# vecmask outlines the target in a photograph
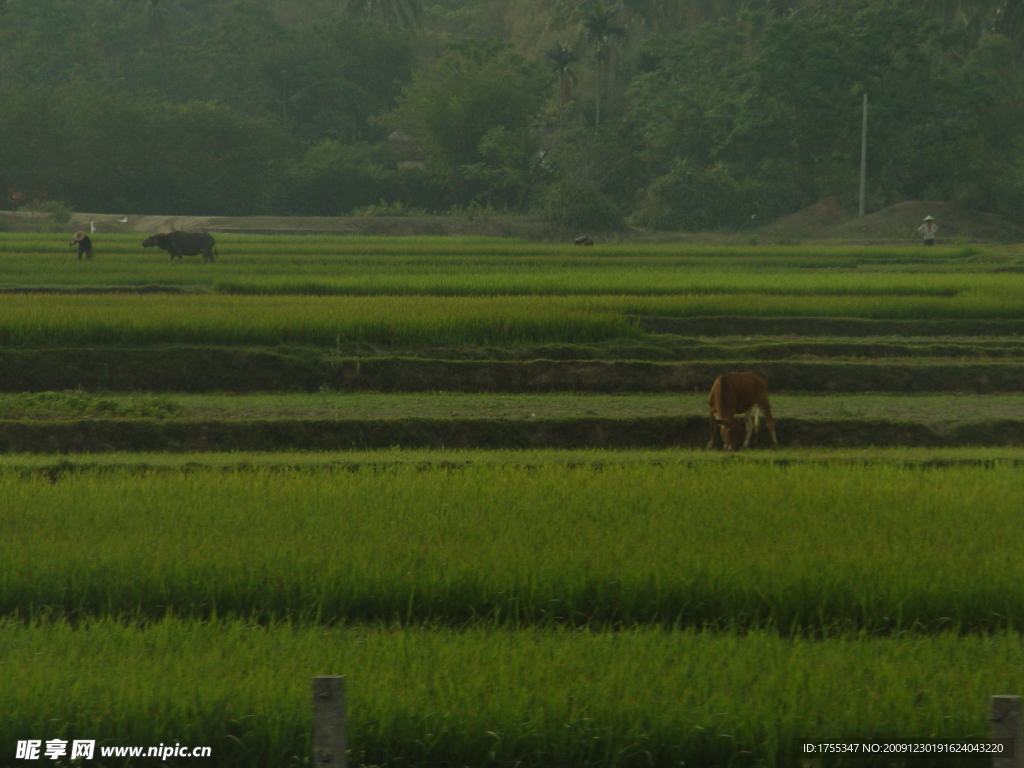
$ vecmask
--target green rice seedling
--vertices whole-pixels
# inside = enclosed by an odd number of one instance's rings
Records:
[[[614,309],[572,305],[539,297],[498,298],[368,297],[347,298],[195,296],[36,296],[12,295],[0,303],[0,345],[35,346],[86,343],[117,344],[311,344],[329,346],[351,341],[385,344],[446,343],[530,343],[555,340],[587,342],[623,336],[639,336],[639,329]]]
[[[71,474],[123,470],[125,477],[141,473],[207,469],[246,472],[264,469],[275,472],[324,470],[381,471],[403,467],[454,470],[475,467],[501,467],[530,470],[540,466],[599,469],[643,465],[675,468],[679,473],[706,466],[745,467],[749,466],[888,467],[925,470],[958,467],[1013,469],[1024,465],[1024,448],[1010,447],[912,448],[810,448],[731,454],[694,449],[455,449],[395,449],[348,451],[257,451],[172,453],[164,452],[110,452],[90,454],[0,454],[0,474],[25,477],[43,475],[52,480]]]
[[[171,399],[163,397],[134,397],[128,398],[102,397],[83,392],[39,392],[35,393],[0,394],[0,419],[15,420],[35,420],[149,417],[163,418],[176,413],[180,410],[180,406]]]
[[[0,763],[12,765],[17,740],[95,739],[98,765],[127,765],[127,761],[101,760],[104,747],[164,745],[211,746],[211,765],[278,768],[309,764],[311,727],[310,686],[313,675],[339,674],[347,676],[350,765],[497,765],[633,767],[684,765],[805,766],[804,743],[987,738],[988,696],[1022,689],[1024,645],[1017,635],[872,638],[853,636],[814,642],[756,633],[741,635],[635,629],[619,632],[474,629],[458,632],[422,629],[326,629],[284,624],[260,627],[238,621],[195,622],[167,619],[140,627],[104,620],[80,623],[0,624],[0,708]],[[944,759],[914,765],[983,766],[988,759]]]
[[[356,297],[171,295],[106,295],[98,296],[10,295],[0,305],[0,344],[11,346],[40,346],[70,344],[304,344],[335,346],[347,341],[391,345],[435,343],[507,344],[553,342],[581,343],[641,335],[629,316],[710,317],[747,316],[776,317],[838,317],[884,319],[1015,319],[1024,314],[1024,295],[995,290],[951,296],[815,296],[751,294],[655,296],[495,296],[483,297],[381,296]]]
[[[432,255],[518,255],[543,254],[599,256],[645,253],[676,257],[739,259],[757,258],[781,261],[874,260],[883,264],[902,260],[914,263],[972,259],[1000,252],[996,249],[973,246],[867,246],[853,245],[765,246],[663,243],[604,242],[593,248],[581,249],[569,243],[535,243],[513,238],[468,236],[439,237],[425,236],[281,235],[254,235],[214,233],[217,239],[233,252],[246,253],[275,252],[280,253],[402,255],[413,253]],[[15,254],[28,252],[57,254],[67,252],[67,238],[59,234],[0,233],[0,254]],[[112,252],[147,253],[140,248],[144,233],[124,234],[100,233],[93,236],[95,240],[108,243]]]
[[[972,266],[970,251],[934,249],[923,255],[919,249],[765,249],[648,245],[617,245],[591,249],[484,238],[378,238],[219,236],[223,257],[214,263],[170,262],[161,254],[141,249],[139,235],[97,235],[97,257],[85,265],[70,256],[64,237],[0,235],[0,286],[10,290],[33,288],[70,289],[215,289],[223,292],[334,295],[670,294],[765,291],[785,294],[815,292],[947,295],[976,285],[969,279],[996,267],[985,262]],[[1020,276],[1001,274],[986,277],[1018,283]],[[912,268],[915,274],[895,273],[899,267]]]
[[[85,392],[0,394],[0,419],[37,420],[86,418],[169,417],[188,420],[315,419],[363,420],[422,419],[529,420],[669,418],[707,417],[707,396],[702,393],[643,394],[563,393],[531,394],[493,393],[390,393],[344,392],[251,394],[177,394],[158,397],[130,394],[91,395]],[[1024,404],[1018,394],[977,395],[833,394],[772,394],[771,401],[776,412],[785,419],[847,420],[937,424],[954,422],[1011,421],[1024,422]]]
[[[466,466],[460,470],[411,466],[330,472],[220,471],[72,474],[55,483],[47,476],[0,475],[0,613],[91,615],[301,616],[323,622],[373,620],[462,624],[483,619],[516,625],[553,622],[583,625],[773,626],[784,632],[829,632],[845,627],[887,632],[916,627],[1019,627],[1024,619],[1023,554],[1018,501],[1024,488],[1019,470],[1008,466],[923,470],[898,466],[742,465],[715,462],[690,465]]]

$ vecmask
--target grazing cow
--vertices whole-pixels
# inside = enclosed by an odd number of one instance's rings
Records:
[[[82,259],[83,255],[87,260],[93,258],[93,248],[91,240],[87,234],[83,231],[78,231],[74,236],[73,240],[69,243],[69,247],[77,245],[78,259]]]
[[[775,431],[774,421],[769,404],[766,383],[762,377],[752,372],[721,374],[713,384],[709,398],[709,416],[710,438],[706,448],[710,450],[714,446],[716,427],[720,432],[725,450],[735,450],[740,444],[740,422],[737,417],[742,416],[746,435],[741,446],[748,449],[753,435],[759,428],[759,422],[762,415],[769,430],[773,446],[778,447]]]
[[[141,243],[143,247],[158,247],[168,252],[171,260],[177,257],[181,259],[183,255],[195,255],[202,254],[204,261],[212,261],[217,253],[215,249],[215,240],[210,234],[202,232],[194,232],[172,231],[173,232],[154,234]]]
[[[574,239],[574,244],[580,246],[594,246],[594,240],[587,236],[582,236]]]

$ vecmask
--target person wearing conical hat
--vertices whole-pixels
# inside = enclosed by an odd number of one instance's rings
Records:
[[[935,236],[938,230],[934,217],[927,215],[924,219],[922,224],[918,227],[917,231],[923,235],[923,241],[926,246],[934,245],[935,241]]]
[[[93,255],[93,248],[91,240],[84,231],[79,231],[75,233],[73,240],[69,243],[69,247],[77,245],[78,251],[78,259],[82,259],[83,255],[87,259],[91,259]]]

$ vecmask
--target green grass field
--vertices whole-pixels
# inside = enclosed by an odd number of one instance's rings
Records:
[[[639,327],[629,319],[637,314],[676,317],[759,316],[814,317],[819,316],[900,320],[915,319],[1016,319],[1024,315],[1024,292],[1005,287],[950,297],[822,296],[771,296],[759,294],[652,296],[540,296],[462,297],[394,296],[358,297],[178,295],[9,295],[0,304],[0,343],[9,346],[50,346],[68,344],[199,344],[262,345],[301,344],[333,346],[355,342],[386,345],[437,344],[514,344],[548,342],[585,343],[641,335]]]
[[[406,394],[344,393],[239,395],[235,394],[141,395],[42,392],[38,393],[0,394],[0,420],[70,420],[87,418],[230,419],[392,419],[413,418],[436,419],[535,419],[685,417],[707,415],[707,397],[702,394],[581,394],[577,393],[517,394],[411,393]],[[905,395],[871,394],[837,395],[821,394],[775,395],[771,399],[776,418],[883,420],[934,423],[998,420],[1024,420],[1024,401],[1019,395]]]
[[[309,764],[310,678],[322,674],[345,674],[349,693],[350,765],[496,765],[634,767],[687,765],[800,766],[803,742],[986,737],[988,696],[1024,685],[1024,646],[1017,635],[871,638],[853,636],[813,642],[759,633],[745,635],[632,629],[615,633],[481,628],[457,632],[434,629],[324,628],[282,624],[265,627],[230,620],[202,623],[170,619],[138,627],[107,621],[0,625],[0,652],[5,672],[0,678],[0,746],[27,738],[100,739],[99,745],[210,745],[216,766],[284,768]],[[913,761],[912,765],[988,766],[988,759]]]
[[[798,754],[804,740],[983,738],[989,695],[1021,691],[1024,678],[1023,448],[782,449],[733,455],[699,450],[393,450],[322,453],[280,452],[286,428],[262,452],[3,454],[0,462],[0,766],[10,765],[16,739],[93,738],[112,745],[174,743],[213,746],[215,766],[308,766],[310,677],[344,673],[350,689],[350,765],[515,768],[824,767]],[[828,423],[839,445],[867,421],[952,435],[963,425],[988,425],[985,440],[1013,442],[1024,411],[1017,387],[1024,308],[1024,251],[1015,247],[759,247],[611,244],[588,248],[483,238],[218,236],[220,258],[210,265],[140,248],[141,236],[96,236],[96,259],[80,263],[63,236],[0,234],[0,421],[40,450],[106,450],[119,425],[214,434],[219,419],[240,430],[261,422],[466,420],[470,425],[599,422],[595,425],[703,417],[714,374],[753,367],[767,372],[776,418],[792,420],[791,445],[812,422]],[[668,376],[664,395],[598,393],[643,391]],[[985,758],[931,763],[981,767]]]
[[[1018,627],[1024,620],[1019,502],[1024,481],[1014,466],[948,468],[927,470],[881,464],[871,466],[679,463],[563,466],[369,467],[366,472],[194,471],[174,473],[75,473],[53,483],[46,475],[0,475],[2,541],[0,545],[0,613],[87,615],[293,617],[322,622],[389,621],[461,624],[484,620],[517,625],[558,621],[575,625],[758,626],[785,632]]]
[[[23,477],[39,475],[55,481],[68,474],[96,472],[103,474],[116,470],[132,474],[150,472],[188,472],[206,469],[225,471],[345,470],[350,471],[394,469],[399,467],[457,469],[473,466],[531,468],[539,466],[590,467],[645,465],[678,467],[680,471],[695,466],[724,466],[797,465],[912,468],[957,467],[1011,468],[1024,465],[1024,447],[921,448],[781,449],[777,451],[750,451],[731,454],[689,449],[515,449],[493,450],[465,449],[405,449],[397,448],[361,451],[215,451],[180,453],[158,452],[113,452],[67,455],[24,453],[0,454],[0,473]]]
[[[143,250],[132,236],[108,236],[94,261],[79,262],[55,236],[0,235],[0,286],[12,290],[110,288],[141,290],[185,289],[186,295],[59,295],[46,292],[7,296],[0,305],[0,344],[23,346],[65,344],[313,344],[323,346],[354,342],[400,345],[451,344],[583,343],[639,335],[630,317],[840,317],[896,320],[919,319],[1015,319],[1024,315],[1024,274],[1010,271],[1020,257],[1012,249],[944,248],[757,247],[753,248],[612,245],[589,249],[480,238],[382,238],[229,236],[221,238],[222,259],[212,264],[167,261],[161,253]]]

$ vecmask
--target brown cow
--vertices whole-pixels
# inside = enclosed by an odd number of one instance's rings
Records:
[[[745,436],[742,447],[748,448],[753,435],[759,428],[760,418],[763,414],[774,447],[778,447],[775,431],[774,421],[769,404],[766,383],[762,377],[752,372],[721,374],[713,384],[709,398],[709,414],[710,436],[707,449],[712,449],[714,445],[716,426],[720,432],[725,450],[735,450],[740,442],[740,423],[736,416],[742,416],[745,429]]]

